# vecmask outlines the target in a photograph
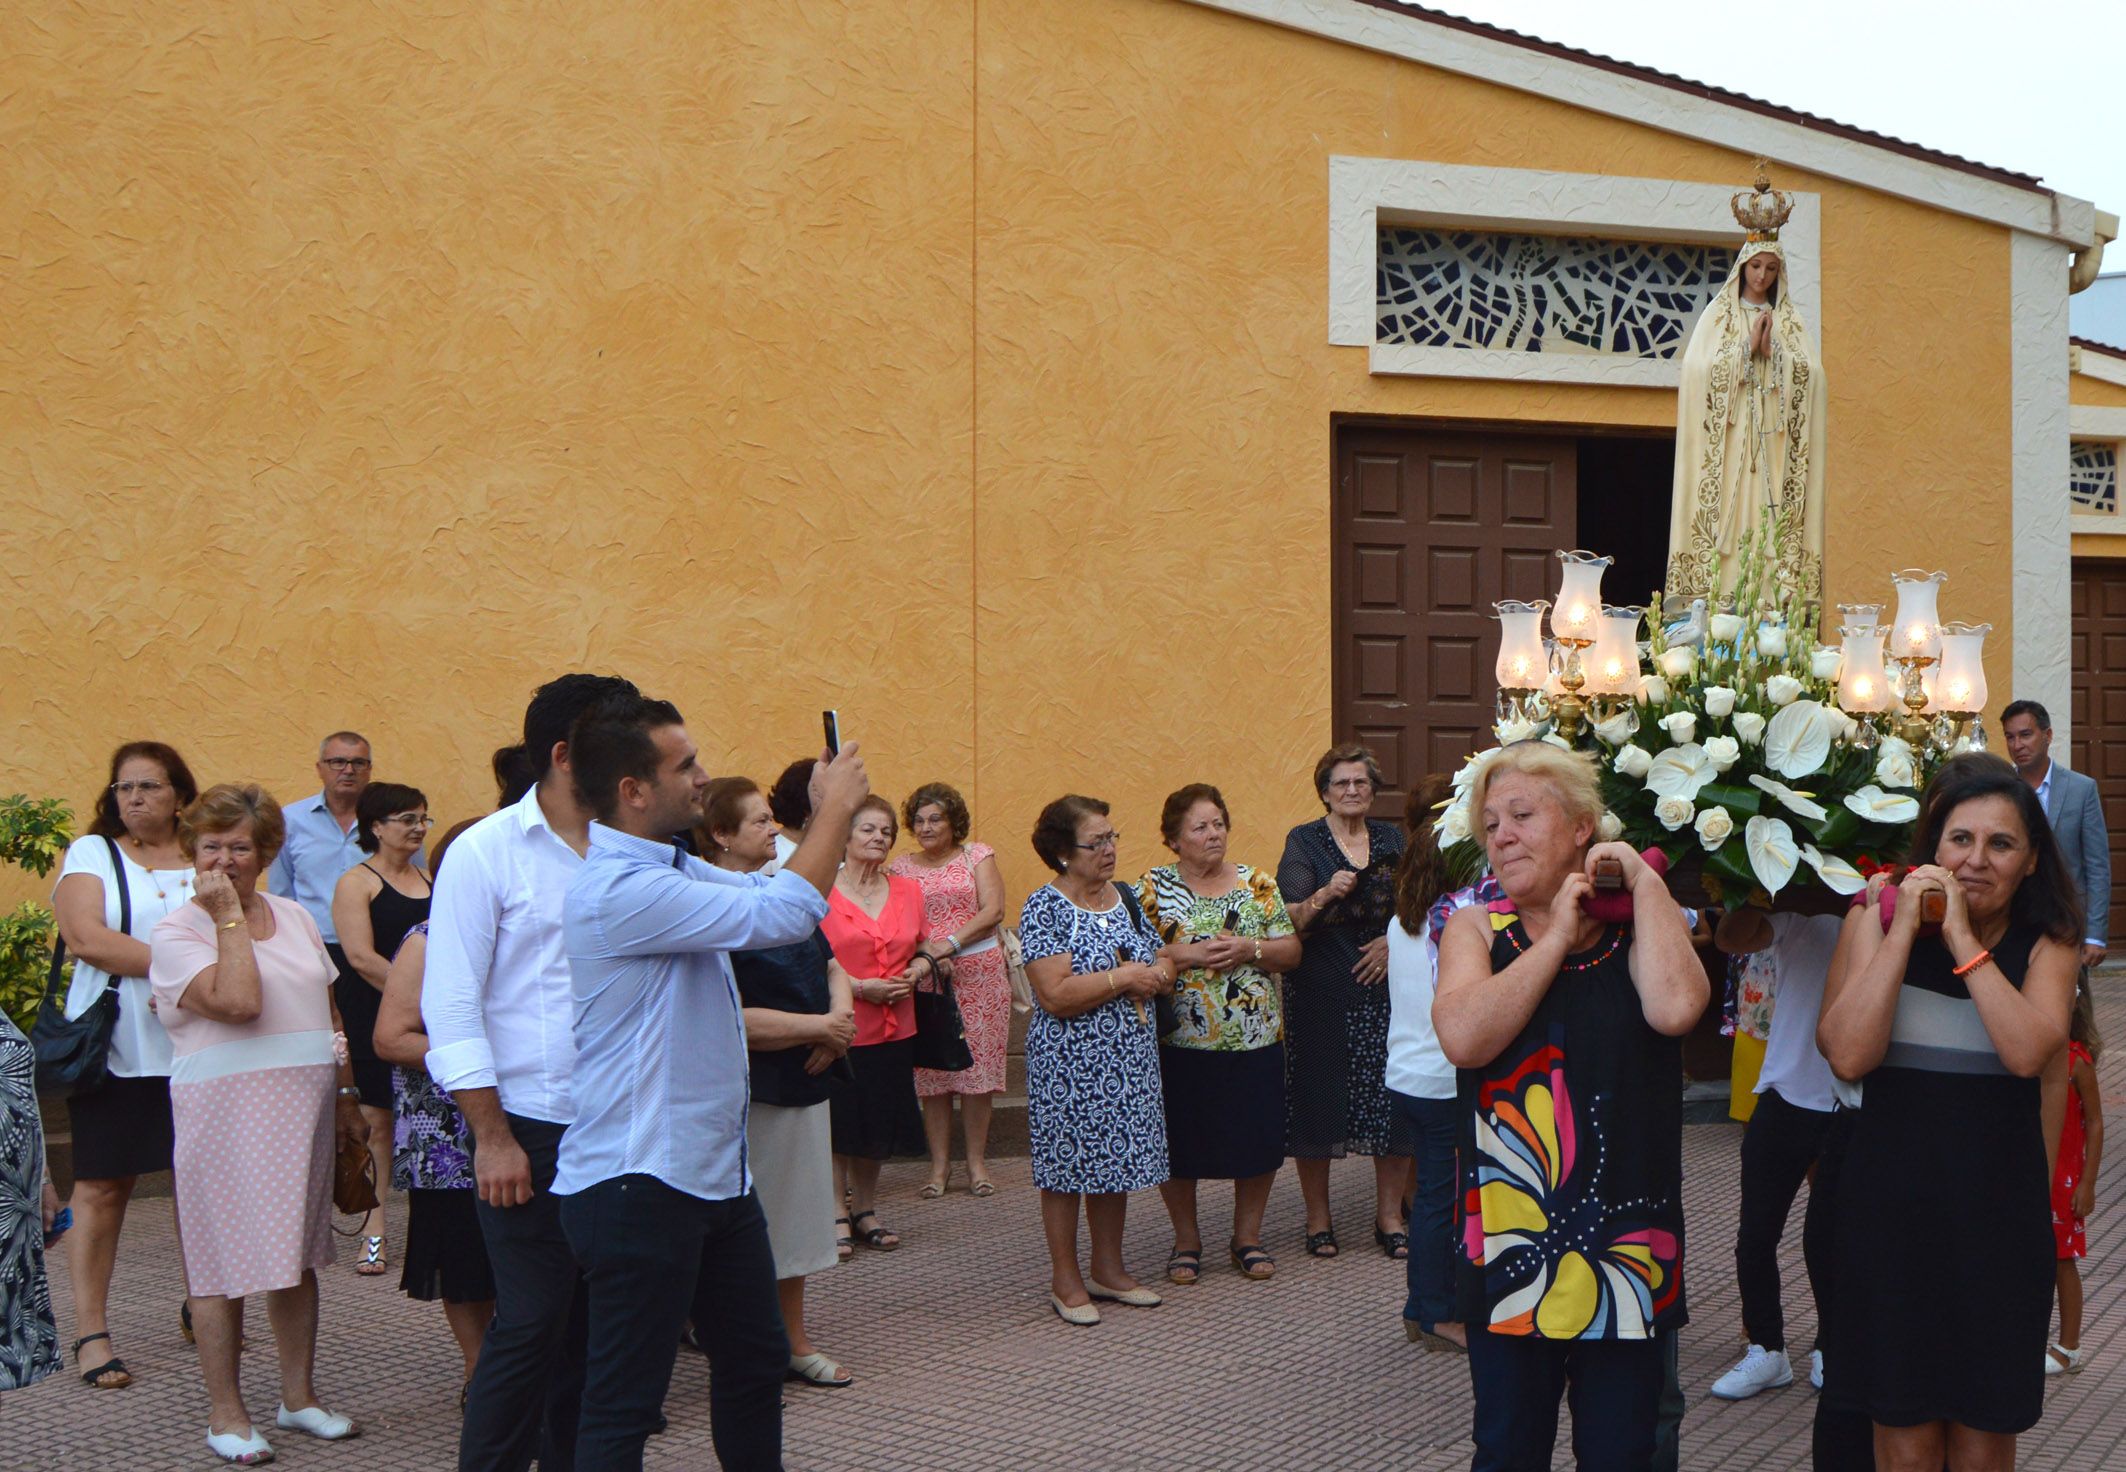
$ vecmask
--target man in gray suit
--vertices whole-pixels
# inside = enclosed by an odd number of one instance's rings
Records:
[[[2002,729],[2011,760],[2035,792],[2047,815],[2069,869],[2079,887],[2087,913],[2083,965],[2090,968],[2104,960],[2108,945],[2108,911],[2112,880],[2108,835],[2095,780],[2051,760],[2052,725],[2046,708],[2033,700],[2018,700],[2005,707]]]

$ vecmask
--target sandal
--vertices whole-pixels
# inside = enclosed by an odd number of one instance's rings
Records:
[[[363,1237],[363,1257],[354,1270],[358,1276],[376,1276],[384,1274],[388,1269],[384,1256],[385,1237],[378,1235]]]
[[[985,1198],[993,1196],[997,1192],[994,1183],[985,1178],[973,1180],[970,1186],[970,1194],[976,1197]]]
[[[853,1239],[847,1231],[838,1231],[836,1237],[837,1258],[841,1260],[846,1260],[853,1256]],[[834,1224],[839,1228],[848,1228],[853,1224],[848,1216],[834,1218]]]
[[[1166,1275],[1171,1283],[1184,1286],[1195,1284],[1200,1278],[1201,1251],[1177,1249],[1170,1254],[1166,1264]]]
[[[851,1221],[852,1228],[856,1233],[856,1240],[866,1247],[882,1252],[896,1250],[901,1244],[898,1234],[875,1224],[872,1229],[854,1229],[854,1221],[869,1218],[877,1222],[877,1212],[871,1208],[855,1213]]]
[[[1376,1225],[1374,1236],[1376,1243],[1387,1257],[1396,1260],[1406,1260],[1408,1256],[1408,1234],[1402,1231],[1384,1232]]]
[[[790,1357],[785,1379],[821,1388],[844,1388],[853,1384],[853,1378],[838,1365],[822,1353],[815,1352],[807,1355]]]
[[[133,1382],[129,1370],[123,1361],[114,1355],[97,1367],[81,1370],[82,1382],[96,1389],[116,1389],[128,1387]],[[73,1349],[78,1367],[82,1345],[100,1340],[110,1343],[111,1337],[107,1331],[84,1336],[73,1343]],[[107,1382],[103,1377],[114,1374],[120,1378]]]
[[[1306,1233],[1304,1240],[1304,1246],[1309,1255],[1319,1258],[1332,1258],[1338,1255],[1340,1251],[1333,1227],[1317,1232]]]
[[[1234,1267],[1251,1280],[1264,1281],[1274,1275],[1275,1259],[1259,1244],[1244,1245],[1234,1242],[1229,1244],[1229,1253]]]
[[[925,1183],[917,1192],[918,1198],[924,1200],[933,1200],[941,1198],[945,1193],[947,1189],[945,1185],[934,1181]]]

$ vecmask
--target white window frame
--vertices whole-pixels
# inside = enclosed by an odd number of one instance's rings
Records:
[[[2120,509],[2109,512],[2093,512],[2074,507],[2070,512],[2071,534],[2092,534],[2110,536],[2126,536],[2126,408],[2070,405],[2069,414],[2070,443],[2077,441],[2108,441],[2113,443],[2119,458],[2122,476]]]

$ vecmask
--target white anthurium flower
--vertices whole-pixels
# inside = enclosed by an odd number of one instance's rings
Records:
[[[1784,659],[1788,652],[1787,632],[1783,627],[1767,624],[1759,627],[1756,637],[1756,648],[1761,657],[1773,659]]]
[[[1740,744],[1734,737],[1718,736],[1709,739],[1702,744],[1716,772],[1725,773],[1739,760],[1741,752]]]
[[[1501,746],[1508,745],[1534,737],[1540,728],[1535,721],[1524,718],[1511,718],[1495,723],[1494,733]]]
[[[1454,846],[1469,839],[1472,834],[1469,810],[1466,802],[1454,802],[1443,811],[1434,823],[1435,844],[1442,849]]]
[[[1828,810],[1811,799],[1809,795],[1799,792],[1783,783],[1759,774],[1752,774],[1748,780],[1752,785],[1777,798],[1789,810],[1801,817],[1813,821],[1821,821],[1828,816]]]
[[[1744,840],[1752,872],[1769,894],[1775,896],[1791,879],[1799,864],[1799,850],[1789,824],[1783,820],[1760,815],[1750,818],[1745,828]]]
[[[1836,680],[1842,671],[1842,649],[1835,646],[1820,646],[1814,650],[1811,656],[1811,673],[1814,678],[1827,681]]]
[[[1853,718],[1834,706],[1826,705],[1824,709],[1827,729],[1834,741],[1850,739],[1859,729],[1859,723]]]
[[[1621,775],[1642,782],[1646,779],[1655,759],[1645,748],[1629,744],[1618,751],[1612,763],[1614,769]]]
[[[1803,689],[1801,681],[1789,675],[1778,674],[1767,678],[1764,688],[1766,698],[1776,705],[1787,706],[1799,697]]]
[[[1718,644],[1733,644],[1739,637],[1745,621],[1738,615],[1724,613],[1711,615],[1709,622],[1709,630],[1712,640]]]
[[[1660,658],[1661,673],[1671,679],[1684,679],[1690,675],[1695,665],[1695,655],[1691,649],[1683,647],[1670,647],[1663,652]]]
[[[1695,741],[1697,721],[1697,715],[1688,711],[1678,711],[1662,718],[1657,724],[1669,734],[1671,741],[1677,745],[1686,745]]]
[[[1737,737],[1746,745],[1755,746],[1762,742],[1766,727],[1766,717],[1756,712],[1739,712],[1732,719],[1733,728]]]
[[[1669,698],[1670,692],[1667,680],[1659,675],[1649,674],[1642,678],[1642,697],[1648,704],[1657,705],[1666,703]]]
[[[1598,820],[1596,835],[1598,841],[1605,842],[1616,841],[1622,837],[1624,830],[1622,820],[1613,812],[1605,810]]]
[[[1690,743],[1671,747],[1653,758],[1643,784],[1659,797],[1679,797],[1693,804],[1698,794],[1717,774],[1704,747]]]
[[[1803,859],[1810,864],[1826,887],[1841,895],[1854,895],[1866,887],[1867,880],[1858,870],[1845,860],[1836,856],[1827,856],[1811,845],[1803,845],[1802,852]]]
[[[1862,787],[1845,798],[1845,806],[1863,819],[1882,824],[1896,825],[1911,821],[1917,817],[1920,809],[1918,799],[1910,794],[1885,792],[1881,787],[1871,783]]]
[[[1766,764],[1783,779],[1794,780],[1810,776],[1821,770],[1830,753],[1831,739],[1822,717],[1823,706],[1813,701],[1794,701],[1773,716],[1766,729],[1764,747]]]
[[[1723,807],[1715,805],[1705,808],[1697,814],[1694,827],[1702,847],[1708,853],[1715,851],[1732,835],[1735,826],[1732,815]]]
[[[1453,777],[1453,787],[1457,796],[1466,796],[1473,786],[1477,778],[1499,754],[1501,748],[1494,747],[1473,755]]]
[[[1665,829],[1674,832],[1691,823],[1695,812],[1694,804],[1688,797],[1662,797],[1655,806],[1655,816]]]
[[[1704,687],[1702,694],[1705,714],[1714,719],[1724,719],[1733,713],[1736,702],[1736,692],[1730,687],[1713,685]]]
[[[1595,723],[1594,732],[1602,742],[1612,748],[1620,747],[1630,740],[1639,728],[1639,721],[1635,708],[1627,706],[1624,710],[1606,720]]]

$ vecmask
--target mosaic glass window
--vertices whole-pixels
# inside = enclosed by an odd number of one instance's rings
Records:
[[[1377,341],[1383,343],[1670,359],[1680,355],[1698,313],[1719,291],[1732,267],[1734,250],[1719,246],[1392,227],[1380,230],[1377,275]]]
[[[2074,441],[2071,445],[2070,472],[2070,491],[2073,508],[2078,511],[2109,514],[2118,512],[2118,443],[2109,441]]]

